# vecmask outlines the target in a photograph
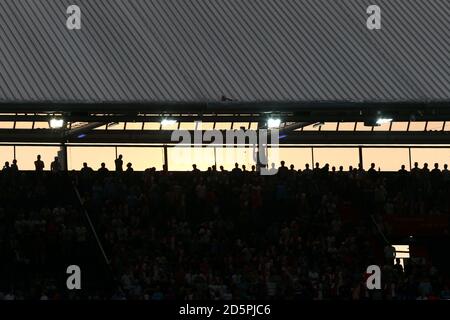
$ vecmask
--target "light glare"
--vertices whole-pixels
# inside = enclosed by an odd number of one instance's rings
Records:
[[[381,125],[392,122],[393,119],[391,118],[381,118],[377,119],[376,123],[377,125]]]
[[[50,121],[50,127],[53,129],[57,129],[62,128],[64,124],[64,120],[62,119],[52,118]]]
[[[171,119],[164,119],[161,121],[161,125],[165,126],[169,125],[173,125],[177,123],[177,120]]]
[[[280,119],[269,118],[267,124],[267,125],[269,129],[278,128],[280,127],[281,121]]]

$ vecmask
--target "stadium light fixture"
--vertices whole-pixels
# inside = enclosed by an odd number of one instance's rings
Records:
[[[51,118],[49,122],[50,128],[54,129],[58,129],[62,128],[64,124],[64,120],[60,118]]]
[[[269,118],[267,122],[267,127],[270,129],[274,129],[279,128],[281,124],[281,120],[278,118]]]
[[[163,126],[174,125],[177,123],[177,120],[173,119],[163,119],[161,122],[162,127]]]
[[[392,122],[393,119],[391,118],[379,118],[376,120],[376,124],[379,125],[381,125],[386,124]]]

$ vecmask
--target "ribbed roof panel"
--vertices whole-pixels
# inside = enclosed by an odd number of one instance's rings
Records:
[[[376,0],[382,11],[382,29],[370,31],[366,28],[367,8],[374,1],[360,0],[60,0],[1,0],[0,5],[0,102],[195,102],[218,101],[222,95],[243,102],[274,101],[291,102],[316,101],[450,101],[450,0]],[[67,6],[77,4],[82,9],[82,29],[69,31],[66,27]]]

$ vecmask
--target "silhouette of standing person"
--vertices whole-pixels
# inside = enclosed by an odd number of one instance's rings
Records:
[[[6,161],[5,164],[2,169],[3,172],[9,172],[11,168],[10,169],[10,165],[8,161]]]
[[[38,155],[37,158],[38,159],[34,162],[35,168],[36,171],[39,172],[43,171],[44,167],[45,167],[44,163],[41,159],[41,155]]]
[[[50,163],[52,164],[51,165],[50,170],[53,172],[57,172],[61,171],[61,165],[59,161],[58,157],[54,157],[54,161]]]
[[[13,159],[11,166],[11,170],[14,172],[18,172],[19,168],[18,170],[17,160],[15,159]]]
[[[123,156],[121,155],[119,155],[117,159],[115,161],[115,167],[117,172],[123,172],[123,159],[122,161]]]

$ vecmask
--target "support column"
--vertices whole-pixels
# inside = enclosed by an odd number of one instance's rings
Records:
[[[362,168],[364,167],[363,162],[363,158],[362,147],[360,146],[358,147],[359,153],[359,162]]]
[[[413,169],[412,168],[412,158],[411,151],[411,147],[408,147],[409,164],[409,170]]]
[[[165,168],[168,172],[169,169],[168,164],[168,153],[167,146],[165,143],[163,147],[164,160],[164,164]]]
[[[58,158],[63,172],[68,170],[68,163],[67,150],[67,146],[64,141],[60,146],[60,150],[58,152]]]

